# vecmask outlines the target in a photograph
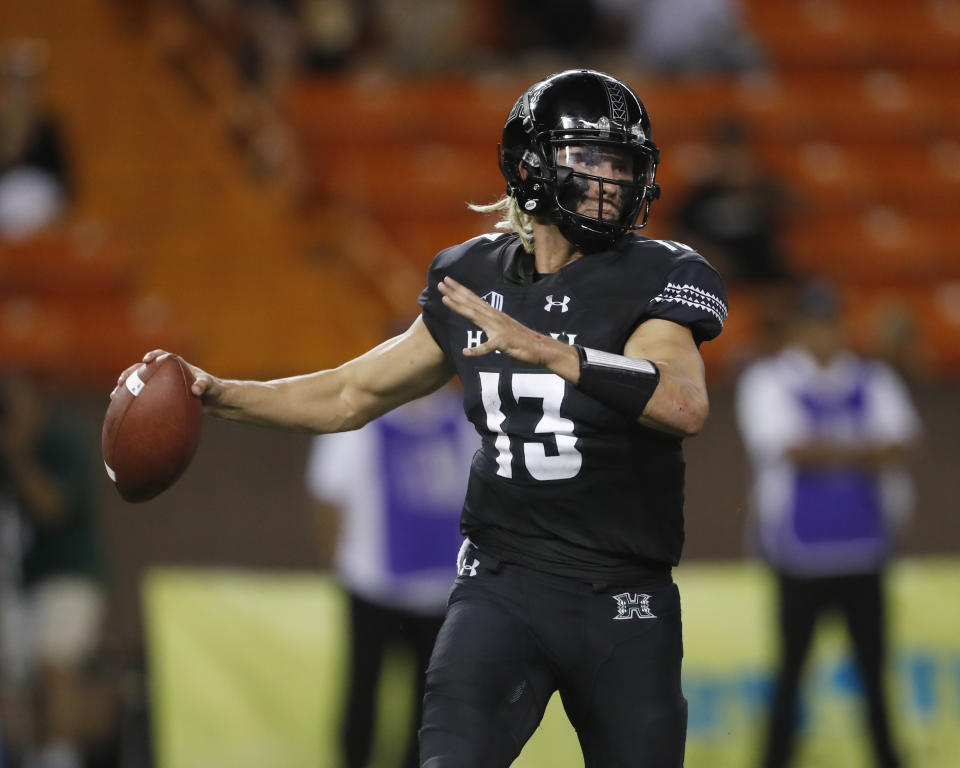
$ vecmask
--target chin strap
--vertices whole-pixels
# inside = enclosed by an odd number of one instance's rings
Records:
[[[574,344],[580,358],[580,376],[576,388],[602,403],[636,420],[642,415],[660,380],[659,368],[651,360],[637,359],[593,349]]]

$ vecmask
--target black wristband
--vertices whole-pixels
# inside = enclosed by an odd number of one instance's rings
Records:
[[[640,417],[659,383],[660,377],[659,370],[654,362],[644,359],[637,359],[575,345],[580,361],[580,376],[576,388],[602,403],[635,419]]]

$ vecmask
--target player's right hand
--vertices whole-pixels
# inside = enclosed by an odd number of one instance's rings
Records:
[[[203,400],[204,404],[208,405],[217,402],[223,386],[220,380],[196,366],[184,360],[194,377],[194,382],[191,387],[192,393]],[[118,379],[116,386],[110,395],[112,399],[130,374],[144,365],[148,365],[171,354],[170,352],[160,349],[155,349],[145,354],[141,362],[130,366],[122,372]]]

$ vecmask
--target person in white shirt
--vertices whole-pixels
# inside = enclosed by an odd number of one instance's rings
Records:
[[[416,665],[413,704],[404,768],[419,766],[417,733],[424,692],[424,675],[445,611],[455,565],[452,556],[463,540],[458,527],[470,462],[480,442],[463,413],[460,394],[448,387],[398,408],[357,430],[314,437],[307,470],[307,488],[323,516],[336,515],[339,529],[334,558],[334,572],[350,599],[352,649],[348,700],[343,732],[343,745],[347,768],[363,768],[369,761],[374,731],[374,713],[381,666],[388,643],[395,643],[411,649]]]
[[[837,295],[828,286],[817,284],[802,289],[787,345],[777,355],[757,361],[742,374],[737,391],[738,422],[753,470],[751,535],[759,553],[776,572],[779,589],[780,662],[762,766],[779,768],[788,764],[793,751],[797,687],[818,617],[828,610],[840,610],[847,626],[866,695],[869,727],[878,767],[891,768],[901,765],[891,739],[882,682],[885,651],[883,573],[894,546],[897,529],[912,507],[912,488],[905,464],[921,430],[906,386],[888,365],[858,356],[846,346]]]

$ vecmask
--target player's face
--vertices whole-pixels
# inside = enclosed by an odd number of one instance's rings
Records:
[[[605,220],[616,220],[620,218],[624,201],[630,197],[635,183],[635,162],[633,154],[623,148],[589,144],[572,144],[558,147],[556,162],[558,166],[569,168],[574,174],[565,186],[562,203],[566,207],[584,215]]]

